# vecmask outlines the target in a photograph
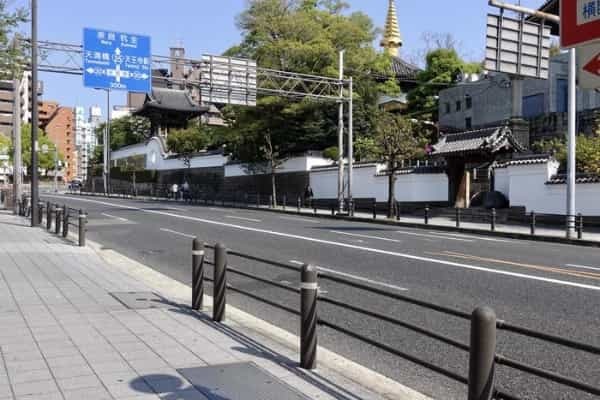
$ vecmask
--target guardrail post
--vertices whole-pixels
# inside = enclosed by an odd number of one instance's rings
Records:
[[[55,207],[55,234],[60,234],[61,224],[61,209],[57,204]]]
[[[580,241],[583,237],[583,231],[584,227],[583,216],[580,212],[577,217],[577,232],[578,238]]]
[[[427,205],[424,210],[424,222],[427,226],[429,223],[429,212],[430,210],[428,205]]]
[[[205,247],[204,243],[194,237],[192,248],[192,309],[197,310],[201,310],[203,306],[204,286],[204,258],[205,254],[204,247]]]
[[[68,206],[64,206],[63,210],[63,222],[62,235],[65,239],[68,235],[69,227],[69,211],[67,207]]]
[[[377,203],[375,199],[372,204],[372,211],[373,219],[376,219],[377,217]]]
[[[213,321],[221,322],[225,319],[226,297],[226,287],[227,251],[226,247],[222,243],[217,243],[214,252],[214,274],[213,317]]]
[[[302,201],[301,196],[298,196],[297,201],[297,213],[300,214],[301,212]]]
[[[86,243],[86,231],[87,217],[83,210],[79,210],[78,221],[78,235],[79,245],[80,247],[84,247]]]
[[[300,345],[300,367],[306,369],[312,369],[316,368],[317,354],[317,301],[318,296],[317,273],[317,269],[314,265],[303,264],[301,272],[301,325],[300,330],[301,334]]]
[[[470,351],[469,362],[468,393],[468,400],[491,400],[494,392],[494,378],[496,342],[496,317],[495,312],[490,308],[486,307],[482,307],[474,310],[472,314],[471,321]]]
[[[535,211],[532,211],[531,213],[530,228],[530,232],[533,237],[536,233],[536,215]]]
[[[495,231],[496,229],[496,225],[497,213],[495,208],[492,208],[491,213],[491,226],[490,224],[491,231]]]
[[[456,207],[455,210],[456,227],[459,228],[460,228],[461,222],[461,212],[459,207]]]
[[[46,227],[48,231],[51,230],[52,222],[52,206],[50,202],[47,202],[46,207]]]

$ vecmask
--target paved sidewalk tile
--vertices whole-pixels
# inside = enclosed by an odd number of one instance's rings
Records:
[[[209,400],[176,370],[249,361],[312,398],[325,399],[331,398],[318,387],[294,373],[295,363],[286,357],[295,357],[290,351],[273,343],[270,353],[251,348],[236,336],[245,334],[240,330],[234,335],[212,323],[207,317],[176,306],[154,309],[128,309],[109,294],[116,292],[158,292],[130,275],[109,265],[93,250],[72,245],[39,229],[26,226],[26,221],[0,211],[0,326],[11,328],[0,330],[0,400]],[[363,389],[360,400],[380,400],[378,396]]]

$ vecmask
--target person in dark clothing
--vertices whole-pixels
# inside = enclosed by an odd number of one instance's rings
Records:
[[[305,189],[304,196],[305,206],[310,206],[312,201],[313,196],[314,196],[312,188],[311,189],[310,185],[307,185]]]

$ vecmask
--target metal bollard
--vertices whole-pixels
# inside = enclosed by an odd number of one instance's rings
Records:
[[[42,225],[43,219],[43,215],[44,203],[42,202],[38,202],[38,224],[41,225]]]
[[[256,201],[257,207],[258,208],[260,208],[260,193],[257,193]]]
[[[396,220],[399,221],[401,220],[401,209],[400,202],[396,202]]]
[[[331,215],[334,216],[335,216],[335,206],[331,206]]]
[[[532,236],[536,234],[536,214],[533,210],[531,213],[530,228],[530,232]]]
[[[377,217],[377,205],[376,201],[377,200],[373,201],[372,206],[372,211],[373,219],[376,219]]]
[[[62,235],[65,239],[68,235],[69,227],[69,212],[67,207],[65,206],[63,210],[63,222]]]
[[[424,222],[427,226],[429,223],[429,206],[426,206],[424,211]]]
[[[496,225],[497,213],[495,208],[492,208],[491,213],[491,226],[490,224],[491,231],[495,231],[496,229]]]
[[[204,286],[204,260],[205,252],[204,250],[205,244],[196,238],[193,239],[192,254],[192,309],[197,310],[201,310],[203,306]]]
[[[584,227],[583,216],[580,212],[577,217],[577,232],[578,238],[580,241],[583,237],[583,231]]]
[[[300,367],[306,369],[312,369],[316,368],[317,354],[317,301],[318,295],[317,274],[317,270],[316,266],[304,264],[301,271],[301,325],[300,330],[301,334],[300,341]]]
[[[469,362],[468,393],[468,400],[491,400],[494,393],[494,378],[496,342],[496,317],[495,312],[490,308],[484,306],[473,311],[471,319],[470,353]]]
[[[283,211],[287,210],[286,209],[287,197],[286,195],[283,195],[282,199],[282,203]]]
[[[271,194],[269,197],[269,208],[272,208],[273,206],[273,197]]]
[[[460,228],[461,222],[461,212],[459,207],[456,207],[455,211],[456,227],[459,228]]]
[[[83,210],[79,210],[78,221],[78,233],[79,245],[80,247],[84,247],[86,243],[86,231],[87,217]]]
[[[227,251],[226,247],[222,243],[217,243],[214,252],[214,281],[213,292],[214,290],[213,299],[213,321],[221,322],[225,319],[226,297],[226,287]]]
[[[348,203],[348,207],[349,215],[350,217],[354,217],[354,212],[355,204],[354,199],[350,199]]]
[[[300,196],[298,196],[297,201],[297,213],[300,214],[301,212],[302,200]]]
[[[48,231],[51,230],[52,222],[52,206],[50,202],[47,202],[46,207],[46,227]]]
[[[61,224],[61,210],[59,206],[57,204],[55,207],[55,234],[60,234]]]

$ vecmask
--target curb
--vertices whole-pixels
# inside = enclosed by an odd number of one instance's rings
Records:
[[[386,219],[385,217],[381,219],[375,219],[363,217],[352,217],[348,216],[323,214],[308,212],[301,212],[269,208],[265,208],[241,207],[229,204],[223,205],[217,204],[214,206],[223,208],[246,209],[299,216],[308,217],[355,222],[421,229],[431,229],[448,232],[465,233],[494,237],[543,242],[565,244],[586,247],[600,247],[600,241],[569,239],[557,236],[533,235],[523,233],[495,231],[471,228],[458,228],[451,226],[405,222]],[[151,201],[177,202],[172,200],[147,196],[142,196],[134,197],[129,195],[115,196],[106,196],[103,194],[80,193],[78,196],[99,197]],[[191,205],[204,206],[204,204],[193,204]]]
[[[387,377],[331,351],[319,346],[318,351],[318,362],[343,377],[389,400],[432,400],[431,398],[405,386]],[[169,277],[149,267],[127,257],[111,249],[105,249],[101,244],[88,240],[87,246],[106,262],[108,267],[117,268],[155,290],[166,297],[175,300],[179,300],[183,303],[189,303],[192,295],[192,288]],[[232,306],[227,304],[227,314],[226,325],[243,327],[272,340],[276,343],[294,351],[299,354],[299,337],[267,322]],[[205,294],[205,313],[212,309],[212,297]]]

